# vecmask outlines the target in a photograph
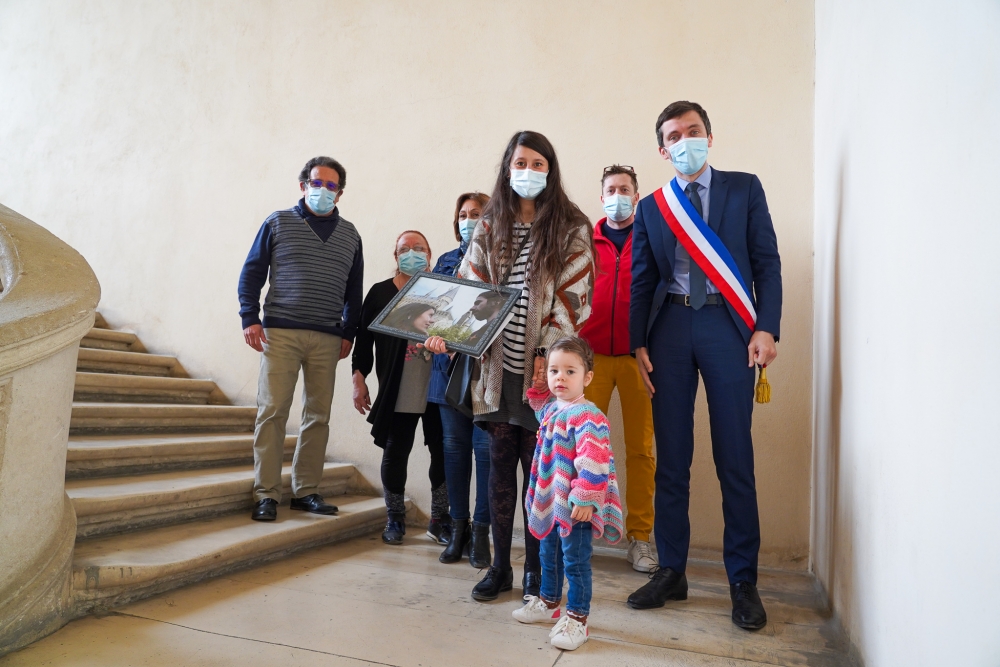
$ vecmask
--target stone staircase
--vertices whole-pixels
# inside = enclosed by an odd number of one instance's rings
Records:
[[[78,516],[72,578],[73,594],[79,613],[119,604],[278,557],[311,546],[338,541],[375,530],[384,523],[384,505],[381,497],[357,494],[358,476],[353,464],[325,463],[320,492],[341,508],[335,517],[288,511],[290,465],[283,470],[285,500],[275,523],[260,523],[249,520],[254,473],[252,447],[256,408],[232,405],[212,380],[191,379],[175,357],[149,354],[134,334],[111,329],[99,313],[93,329],[83,338],[79,352],[66,467],[66,490]],[[295,448],[295,436],[285,437],[285,459],[289,462]]]

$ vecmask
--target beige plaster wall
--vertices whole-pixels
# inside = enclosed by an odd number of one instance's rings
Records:
[[[827,0],[817,3],[816,132],[815,502],[813,565],[867,667],[994,666],[1000,664],[1000,636],[994,622],[1000,583],[994,574],[1000,542],[1000,487],[997,483],[1000,451],[997,446],[1000,360],[995,339],[1000,319],[993,291],[1000,280],[996,251],[1000,238],[996,196],[1000,157],[1000,4],[983,0],[956,3]]]
[[[8,0],[0,4],[0,199],[52,229],[89,258],[105,289],[101,309],[112,324],[135,329],[152,351],[178,354],[193,375],[213,377],[237,403],[254,403],[259,359],[241,340],[235,282],[254,234],[269,212],[295,203],[297,171],[314,154],[331,154],[345,163],[349,179],[340,210],[361,229],[366,249],[368,285],[391,274],[391,240],[404,228],[424,229],[437,252],[455,247],[449,228],[453,202],[462,190],[491,189],[500,152],[513,131],[528,128],[546,133],[558,149],[570,193],[593,219],[598,218],[600,169],[616,161],[636,166],[644,193],[671,176],[657,154],[652,126],[659,111],[673,99],[697,99],[709,110],[716,130],[711,162],[719,168],[757,172],[765,185],[784,259],[786,292],[781,356],[770,374],[776,402],[759,410],[755,426],[765,559],[802,559],[808,550],[810,441],[811,333],[813,6],[812,1],[649,1],[615,5],[593,2],[266,2],[93,2]],[[713,550],[721,546],[721,499],[712,467],[704,406],[700,407],[692,502],[693,544]],[[339,372],[329,456],[353,461],[377,486],[379,451],[370,442],[367,425],[351,408],[347,364]],[[429,505],[426,451],[418,446],[411,468],[410,492],[425,511]]]

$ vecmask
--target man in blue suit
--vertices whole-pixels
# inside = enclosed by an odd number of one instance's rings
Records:
[[[731,590],[734,624],[749,630],[766,626],[766,614],[756,588],[760,536],[751,430],[756,365],[766,366],[777,357],[782,290],[777,244],[762,185],[754,174],[718,171],[707,164],[708,149],[712,144],[711,125],[706,111],[696,103],[681,101],[668,105],[655,122],[660,154],[673,165],[678,185],[695,213],[704,220],[729,252],[756,313],[756,323],[727,300],[699,263],[693,261],[663,216],[664,199],[649,195],[639,202],[634,221],[630,325],[630,342],[653,403],[657,456],[654,529],[660,567],[648,583],[628,597],[629,606],[636,609],[662,607],[667,600],[686,600],[688,588],[685,572],[690,539],[689,506],[695,399],[700,372],[705,387],[709,408],[713,455],[723,496],[725,564]]]

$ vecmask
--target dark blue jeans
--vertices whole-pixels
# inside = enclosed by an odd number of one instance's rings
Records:
[[[592,523],[582,522],[574,525],[570,535],[564,538],[560,536],[558,524],[554,526],[550,533],[540,541],[541,580],[540,591],[543,598],[552,602],[561,601],[563,576],[567,578],[569,583],[567,605],[567,611],[579,616],[589,615],[592,592]]]
[[[488,485],[490,466],[489,437],[483,429],[474,425],[473,421],[448,405],[439,405],[444,435],[444,460],[446,480],[450,506],[450,513],[453,520],[468,520],[470,516],[469,499],[474,457],[475,461],[476,496],[473,520],[479,523],[490,523],[490,516],[488,496]]]

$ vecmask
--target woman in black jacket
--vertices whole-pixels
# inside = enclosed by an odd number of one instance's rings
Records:
[[[399,338],[369,331],[369,326],[415,272],[428,269],[431,256],[429,244],[422,233],[408,230],[397,238],[394,254],[398,265],[396,277],[372,285],[364,301],[352,361],[355,407],[362,415],[367,412],[375,444],[383,449],[381,475],[388,518],[382,538],[386,544],[401,544],[405,529],[405,509],[404,498],[408,458],[413,445],[417,422],[422,421],[425,445],[429,448],[431,459],[429,474],[432,492],[431,520],[426,534],[440,544],[447,544],[450,537],[450,519],[445,477],[442,424],[438,405],[427,401],[433,356],[419,344]],[[365,381],[374,364],[380,390],[373,404]]]

